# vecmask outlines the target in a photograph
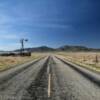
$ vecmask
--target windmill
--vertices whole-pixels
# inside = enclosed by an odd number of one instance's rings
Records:
[[[29,41],[27,40],[29,39],[25,39],[23,37],[20,41],[21,45],[21,49],[20,52],[22,56],[24,52],[24,43]]]

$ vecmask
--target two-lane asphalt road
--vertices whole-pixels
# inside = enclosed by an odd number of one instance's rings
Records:
[[[0,73],[0,100],[100,100],[100,86],[91,81],[83,75],[66,64],[59,59],[52,55],[50,56],[49,56],[39,60],[40,61],[34,61],[30,64],[25,64],[9,70],[4,72]]]

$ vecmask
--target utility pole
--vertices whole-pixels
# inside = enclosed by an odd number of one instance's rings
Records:
[[[20,52],[22,56],[24,52],[24,42],[27,42],[28,40],[29,39],[24,39],[24,38],[20,40],[21,46],[21,51]]]

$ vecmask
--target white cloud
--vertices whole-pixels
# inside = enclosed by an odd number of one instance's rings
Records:
[[[0,39],[18,39],[20,37],[16,34],[0,34]]]
[[[58,24],[42,24],[41,27],[45,27],[56,28],[68,28],[72,26],[68,25]]]
[[[11,43],[9,44],[5,44],[7,45],[1,44],[0,45],[0,50],[9,50],[7,51],[12,50],[19,49],[20,47],[20,43]]]
[[[21,46],[20,42],[14,43],[16,42],[12,43],[7,43],[6,45],[2,44],[0,44],[0,50],[6,50],[6,51],[19,49],[21,48]],[[24,44],[25,48],[32,47],[32,45],[30,44],[25,43],[25,46]]]

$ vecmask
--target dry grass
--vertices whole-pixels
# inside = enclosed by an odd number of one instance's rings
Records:
[[[86,67],[92,70],[94,70],[100,72],[100,53],[92,52],[75,52],[77,53],[69,52],[67,53],[61,52],[58,54],[65,56],[63,57],[67,57],[65,58],[70,61],[75,63],[84,67]]]
[[[42,54],[38,53],[33,53],[31,57],[19,57],[21,56],[14,57],[10,56],[8,57],[4,57],[0,56],[0,71],[2,71],[10,68],[15,66],[16,65],[24,63],[38,58],[44,56]]]

